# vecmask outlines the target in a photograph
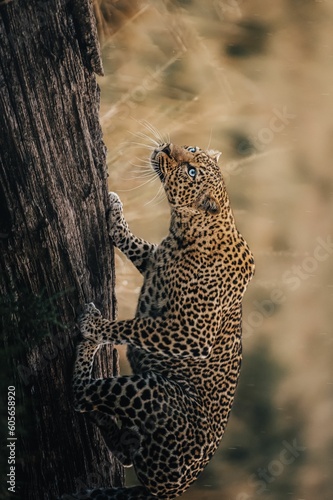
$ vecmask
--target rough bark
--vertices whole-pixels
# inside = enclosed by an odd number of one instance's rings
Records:
[[[0,2],[0,302],[2,336],[5,346],[0,359],[3,369],[1,386],[6,407],[8,386],[15,386],[16,416],[15,441],[8,433],[6,412],[1,424],[1,438],[4,443],[3,456],[2,498],[8,495],[9,449],[6,444],[15,443],[15,498],[46,500],[74,491],[83,486],[121,484],[123,471],[113,461],[98,432],[83,415],[76,414],[72,408],[71,378],[75,345],[78,334],[75,319],[79,306],[88,301],[94,301],[110,319],[115,315],[113,250],[107,233],[107,186],[106,153],[99,122],[99,92],[94,72],[102,73],[95,27],[89,0],[72,1],[58,0],[15,0],[11,2]],[[111,349],[103,349],[96,369],[105,375],[113,372]]]

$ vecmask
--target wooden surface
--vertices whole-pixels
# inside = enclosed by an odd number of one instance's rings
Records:
[[[71,381],[74,351],[78,333],[75,323],[78,308],[86,301],[95,301],[105,316],[111,318],[115,316],[113,250],[108,236],[106,220],[107,188],[106,152],[99,123],[99,91],[93,71],[103,73],[89,1],[73,2],[62,0],[0,3],[0,284],[2,324],[5,354],[0,355],[4,370],[1,386],[6,393],[8,386],[16,386],[16,498],[52,500],[59,494],[73,492],[82,486],[120,484],[123,472],[114,464],[97,431],[83,416],[75,413],[72,406]],[[99,372],[113,374],[111,348],[102,350]],[[6,422],[1,428],[2,439],[6,439]],[[6,485],[0,493],[4,499],[8,493]],[[8,468],[6,457],[2,464]]]

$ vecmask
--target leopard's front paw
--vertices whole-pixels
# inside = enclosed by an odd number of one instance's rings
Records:
[[[127,230],[128,232],[128,227],[123,215],[123,206],[119,197],[116,193],[110,191],[109,196],[110,209],[108,213],[109,225],[109,234],[113,240],[116,245],[119,244],[126,235]]]
[[[90,340],[96,344],[100,344],[101,340],[99,336],[100,329],[98,328],[102,318],[101,312],[97,309],[93,303],[89,303],[84,306],[84,311],[79,315],[78,321],[79,327],[83,337]]]
[[[122,226],[124,222],[123,210],[123,206],[121,201],[119,197],[116,193],[112,192],[109,192],[108,197],[109,195],[109,202],[110,206],[109,217],[111,222],[112,222],[111,226],[115,228],[117,228],[117,226]]]
[[[117,193],[113,192],[109,192],[108,194],[110,206],[113,211],[118,211],[122,213],[123,209],[123,206],[121,201]]]

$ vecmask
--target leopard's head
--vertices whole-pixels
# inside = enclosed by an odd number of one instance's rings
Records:
[[[153,152],[151,156],[151,164],[163,184],[169,203],[174,210],[194,212],[193,210],[206,212],[214,215],[219,213],[228,199],[226,193],[225,186],[221,172],[217,163],[221,153],[212,150],[204,151],[197,147],[187,146],[178,146],[170,143],[166,143],[157,147]]]

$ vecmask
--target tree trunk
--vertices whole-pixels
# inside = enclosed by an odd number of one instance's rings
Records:
[[[0,308],[4,347],[0,359],[3,373],[1,383],[6,419],[0,421],[3,444],[1,497],[47,500],[92,485],[106,486],[122,484],[122,469],[113,460],[97,431],[84,416],[73,412],[71,388],[71,379],[77,331],[75,319],[79,306],[88,301],[94,301],[107,317],[115,318],[113,250],[108,235],[106,218],[107,202],[107,186],[106,153],[99,122],[99,91],[94,73],[102,72],[92,8],[89,0],[13,0],[0,1]],[[117,363],[112,363],[112,350],[102,349],[96,369],[105,376],[117,371]],[[7,400],[9,419],[7,423]]]

